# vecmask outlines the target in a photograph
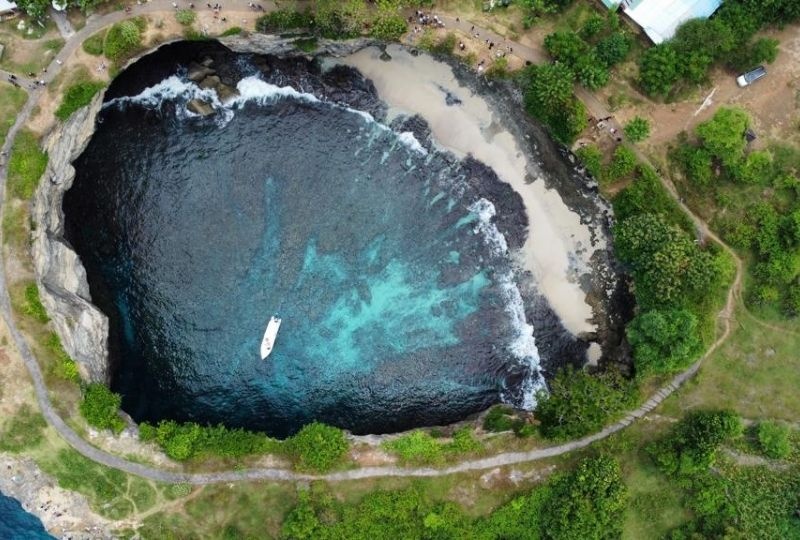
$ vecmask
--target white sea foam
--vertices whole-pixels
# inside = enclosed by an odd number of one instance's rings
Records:
[[[536,395],[541,391],[547,391],[540,367],[540,358],[534,335],[534,327],[527,322],[523,300],[512,271],[507,271],[496,278],[505,300],[505,309],[510,317],[516,334],[510,345],[510,350],[524,366],[528,368],[528,375],[521,386],[521,399],[515,405],[526,410],[532,410],[536,404]],[[508,252],[507,241],[492,220],[496,214],[496,207],[484,197],[469,205],[468,210],[478,217],[474,229],[476,233],[480,233],[495,255],[502,256]],[[509,401],[508,396],[502,395],[503,401]]]
[[[187,101],[197,99],[207,102],[218,115],[218,123],[222,128],[232,119],[235,109],[241,109],[246,103],[254,103],[264,106],[282,99],[292,99],[309,103],[322,103],[320,99],[313,94],[299,91],[290,86],[279,86],[268,83],[256,75],[245,77],[236,84],[238,95],[223,102],[213,89],[203,89],[193,82],[179,76],[173,75],[136,95],[116,98],[106,103],[104,107],[134,104],[150,108],[159,108],[164,101],[183,99]],[[367,112],[336,104],[330,103],[331,106],[345,110],[362,118],[366,124],[388,132],[393,132],[390,128],[382,124]],[[398,140],[409,149],[425,156],[429,153],[414,136],[410,131],[398,134]],[[194,117],[199,116],[183,108],[178,108],[177,115],[184,117]]]

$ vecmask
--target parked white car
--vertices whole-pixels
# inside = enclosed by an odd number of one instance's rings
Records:
[[[743,74],[737,77],[736,81],[739,87],[745,87],[762,78],[766,76],[767,72],[764,66],[759,66],[754,69]]]

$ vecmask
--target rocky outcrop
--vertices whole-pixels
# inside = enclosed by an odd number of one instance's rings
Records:
[[[92,103],[73,114],[68,121],[56,128],[45,141],[45,149],[49,156],[49,163],[35,195],[31,219],[37,224],[33,236],[32,253],[36,278],[42,300],[66,351],[77,363],[84,380],[108,382],[108,321],[106,316],[92,304],[85,271],[77,255],[64,238],[64,219],[62,204],[64,193],[71,187],[76,172],[71,164],[86,147],[94,131],[95,119],[102,103],[103,92],[93,98]]]
[[[208,116],[214,114],[214,110],[211,104],[199,99],[191,99],[187,104],[187,109],[192,112],[199,115],[204,116]]]
[[[380,43],[374,39],[362,38],[341,41],[324,39],[319,39],[316,43],[316,48],[310,53],[297,48],[298,37],[285,37],[255,33],[244,35],[232,36],[219,39],[219,41],[234,52],[273,55],[284,57],[311,56],[318,56],[322,55],[336,57],[342,57],[356,52],[366,47]]]

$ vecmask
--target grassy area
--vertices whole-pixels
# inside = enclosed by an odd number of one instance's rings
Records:
[[[14,123],[18,112],[27,100],[27,95],[24,91],[5,82],[0,82],[0,146],[4,143],[6,135]]]
[[[24,129],[18,132],[11,149],[8,167],[8,190],[12,196],[23,199],[31,199],[40,179],[47,165],[48,157],[40,148],[38,137],[31,131]]]
[[[54,114],[60,121],[66,121],[74,112],[90,103],[92,99],[99,91],[105,87],[105,83],[97,81],[86,80],[70,85],[63,94],[62,102]]]

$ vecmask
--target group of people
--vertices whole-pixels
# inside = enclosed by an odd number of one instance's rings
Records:
[[[445,28],[445,24],[436,14],[427,14],[420,10],[416,10],[415,13],[417,22],[420,27],[429,26],[436,28]],[[414,16],[408,16],[408,23],[414,23]],[[415,25],[415,32],[419,31],[418,27]]]
[[[251,10],[258,11],[264,11],[264,9],[262,5],[261,4],[257,4],[250,2],[249,1],[248,5]]]

